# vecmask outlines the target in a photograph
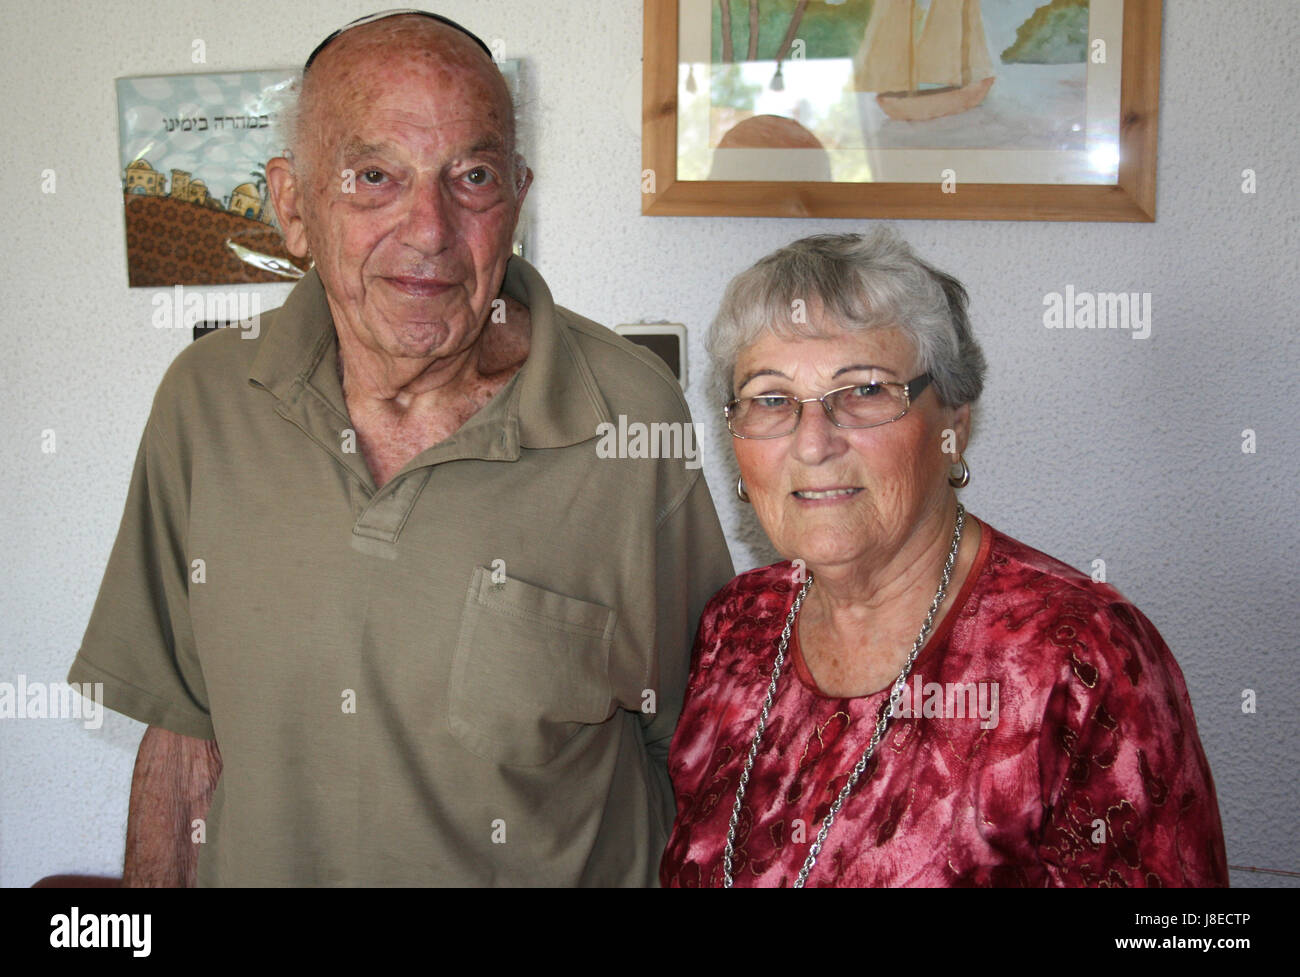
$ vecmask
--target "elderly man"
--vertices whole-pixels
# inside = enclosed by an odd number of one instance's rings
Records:
[[[733,572],[706,483],[684,459],[599,458],[597,428],[627,418],[686,425],[689,413],[669,371],[607,330],[555,305],[539,273],[510,254],[512,233],[533,176],[516,154],[510,95],[483,42],[442,18],[406,13],[371,17],[326,40],[306,66],[290,154],[267,163],[268,182],[290,249],[315,265],[252,341],[225,329],[183,352],[162,381],[142,441],[119,534],[71,680],[104,682],[106,704],[148,724],[133,780],[125,869],[126,884],[277,885],[545,884],[640,885],[653,883],[674,807],[664,764],[681,699],[695,623],[706,600]]]

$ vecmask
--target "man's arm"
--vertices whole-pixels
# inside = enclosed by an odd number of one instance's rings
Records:
[[[666,781],[669,747],[681,709],[700,615],[711,597],[734,577],[734,570],[724,535],[705,480],[701,474],[679,506],[663,520],[659,530],[656,576],[658,662],[657,713],[645,731],[647,751]]]
[[[205,740],[174,733],[157,726],[148,726],[140,745],[132,781],[122,884],[126,887],[195,887],[197,879],[198,846],[192,841],[194,819],[205,819],[223,766],[216,740]]]

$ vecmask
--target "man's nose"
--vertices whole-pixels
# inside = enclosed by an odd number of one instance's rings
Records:
[[[400,229],[402,242],[425,253],[435,253],[444,249],[454,230],[454,203],[440,180],[417,180],[409,191],[407,210]]]

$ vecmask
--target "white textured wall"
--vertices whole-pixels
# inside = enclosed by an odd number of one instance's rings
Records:
[[[995,526],[1084,569],[1101,556],[1110,577],[1160,627],[1185,672],[1219,793],[1231,864],[1300,870],[1296,776],[1299,687],[1293,634],[1300,413],[1296,308],[1298,227],[1295,181],[1300,6],[1287,0],[1169,0],[1165,5],[1157,224],[909,222],[901,228],[921,253],[965,281],[991,369],[969,458],[974,474],[966,505]],[[5,551],[0,592],[0,681],[62,679],[78,646],[115,533],[138,439],[156,383],[188,337],[150,327],[150,291],[126,288],[113,78],[192,71],[191,40],[206,40],[209,71],[296,65],[328,31],[382,3],[370,2],[16,2],[5,0],[0,69],[5,257],[0,313]],[[662,317],[689,325],[693,366],[702,366],[701,336],[726,280],[762,254],[809,232],[865,228],[862,221],[643,218],[639,213],[640,0],[445,0],[436,7],[527,61],[537,141],[534,257],[560,302],[604,323]],[[119,873],[131,767],[142,726],[112,714],[97,733],[73,721],[0,721],[0,884],[21,887],[56,871]],[[1087,290],[1152,292],[1153,337],[1044,329],[1042,295],[1068,284]],[[767,561],[760,530],[734,500],[730,448],[715,437],[705,453],[709,480],[741,569]],[[687,391],[697,418],[716,410],[697,382]],[[1234,885],[1295,884],[1296,880],[1237,872]],[[1242,169],[1258,171],[1259,193],[1240,193]],[[39,192],[44,168],[57,169],[57,193]],[[1257,690],[1258,714],[1242,715],[1244,688]],[[280,304],[286,288],[263,288],[263,309]],[[1241,431],[1257,431],[1258,453],[1242,454]],[[56,431],[57,453],[40,451],[44,429]]]

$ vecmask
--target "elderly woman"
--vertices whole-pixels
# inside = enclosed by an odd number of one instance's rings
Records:
[[[971,477],[963,455],[986,364],[969,328],[964,287],[917,258],[898,236],[882,229],[873,236],[827,235],[800,240],[762,260],[731,282],[709,340],[715,364],[732,387],[725,411],[741,475],[737,488],[786,562],[741,574],[712,599],[699,627],[687,698],[669,755],[679,814],[660,869],[667,886],[1226,886],[1227,870],[1215,791],[1181,673],[1155,627],[1119,593],[965,513],[955,494]]]

